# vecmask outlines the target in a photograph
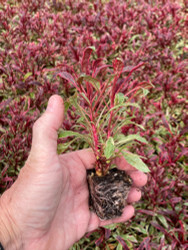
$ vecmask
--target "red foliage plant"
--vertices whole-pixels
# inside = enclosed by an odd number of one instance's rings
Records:
[[[86,97],[94,98],[94,92],[90,92],[104,89],[105,83],[113,76],[109,84],[115,85],[114,90],[115,98],[110,95],[108,111],[116,101],[121,101],[122,95],[118,93],[118,87],[125,97],[124,101],[139,105],[140,109],[130,105],[125,111],[126,116],[130,122],[121,128],[121,133],[125,136],[133,134],[138,134],[147,140],[149,144],[130,145],[130,150],[141,156],[150,169],[148,184],[143,190],[143,199],[137,206],[138,210],[133,223],[118,230],[121,238],[118,237],[119,243],[125,245],[121,236],[127,234],[134,235],[137,241],[126,239],[127,247],[142,249],[146,248],[160,249],[164,248],[183,249],[187,248],[185,222],[187,218],[186,209],[186,173],[187,155],[186,142],[188,117],[186,112],[187,106],[187,64],[186,60],[187,54],[185,43],[187,31],[186,19],[187,1],[155,0],[123,1],[63,1],[47,1],[43,0],[31,1],[27,0],[14,3],[10,1],[4,1],[0,6],[0,134],[0,187],[2,192],[13,183],[29,152],[31,141],[31,129],[33,123],[44,109],[49,96],[55,93],[61,94],[64,99],[68,109],[63,128],[84,135],[84,124],[78,129],[76,121],[84,121],[68,103],[73,96],[77,97],[80,90],[78,79],[84,88],[80,94],[86,94],[78,104],[91,115]],[[84,63],[81,69],[83,48],[91,46],[96,48],[93,64]],[[67,151],[90,146],[82,139],[74,144],[65,143],[63,150]],[[113,121],[110,125],[105,127],[106,141],[113,136]],[[139,83],[149,82],[154,86],[148,92],[141,89]],[[66,80],[62,79],[61,74],[66,71],[72,75],[73,80],[71,84]],[[132,73],[129,79],[125,82],[126,75],[141,62],[145,62],[143,66]],[[108,245],[108,239],[104,237],[100,238],[105,232],[101,229],[98,236],[102,245]],[[114,63],[123,61],[123,71],[119,76]],[[60,139],[59,143],[66,142],[66,138]],[[91,133],[92,139],[94,134],[92,129]],[[102,96],[105,102],[108,100]],[[61,78],[57,78],[58,73]],[[144,96],[140,96],[141,91]],[[93,119],[97,117],[93,114]]]
[[[79,76],[75,73],[75,77],[67,72],[61,72],[57,75],[62,78],[69,81],[75,88],[77,90],[75,94],[69,98],[68,106],[74,105],[74,113],[78,113],[78,121],[73,128],[76,127],[79,133],[65,130],[60,132],[59,138],[62,138],[70,136],[74,136],[87,142],[89,146],[93,149],[96,159],[95,169],[98,176],[105,175],[108,171],[113,159],[122,153],[127,161],[141,171],[148,172],[149,170],[139,157],[129,152],[124,152],[124,150],[132,141],[136,140],[145,143],[147,143],[145,139],[138,134],[134,134],[125,136],[121,133],[121,128],[126,124],[131,124],[130,118],[127,114],[128,109],[133,113],[135,108],[139,108],[138,104],[131,102],[134,95],[138,94],[139,89],[145,91],[148,86],[146,82],[139,83],[131,90],[126,93],[126,95],[120,92],[125,85],[130,81],[131,73],[143,65],[143,62],[134,67],[130,67],[128,75],[124,78],[122,76],[127,70],[122,61],[117,59],[113,59],[113,70],[109,70],[110,66],[102,63],[102,59],[98,59],[93,62],[91,69],[89,69],[89,61],[93,48],[88,46],[84,51],[81,63],[81,75]],[[93,71],[90,76],[90,70]],[[121,82],[118,82],[121,76]],[[96,77],[100,76],[101,80]],[[83,131],[82,135],[80,132]]]

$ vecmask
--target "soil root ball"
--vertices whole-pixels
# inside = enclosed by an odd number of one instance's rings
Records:
[[[126,202],[127,196],[131,186],[132,181],[125,171],[119,170],[115,168],[111,170],[104,176],[98,177],[92,170],[88,171],[87,176],[89,190],[90,196],[89,201],[90,209],[94,211],[98,216],[102,220],[106,220],[118,217],[122,215]]]

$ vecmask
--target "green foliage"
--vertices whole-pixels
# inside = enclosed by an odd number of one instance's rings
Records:
[[[150,171],[146,165],[141,159],[139,156],[130,152],[126,152],[122,151],[123,156],[128,163],[137,169],[146,173]]]
[[[114,154],[115,148],[114,141],[112,137],[109,137],[107,141],[106,142],[104,152],[104,154],[106,158],[107,159],[111,158]]]
[[[100,87],[100,83],[98,79],[97,81],[97,79],[92,77],[91,76],[82,74],[78,79],[78,81],[80,84],[84,84],[83,83],[84,80],[90,83],[91,85],[92,83],[92,85],[96,91],[98,91]]]
[[[139,103],[129,102],[129,98],[124,94],[116,91],[116,83],[123,71],[123,64],[121,60],[115,59],[113,63],[114,72],[109,76],[107,73],[107,78],[104,82],[99,78],[95,78],[91,75],[82,74],[75,79],[73,76],[66,72],[59,73],[59,76],[68,81],[76,87],[76,91],[74,95],[68,99],[66,103],[68,103],[66,110],[69,108],[74,107],[74,112],[78,118],[76,124],[73,126],[75,130],[80,132],[78,133],[71,131],[60,133],[60,138],[65,137],[72,136],[88,143],[94,151],[96,158],[99,164],[96,164],[96,168],[100,168],[100,159],[103,159],[102,168],[107,168],[103,171],[106,172],[110,162],[116,157],[120,155],[127,147],[135,142],[138,142],[147,144],[146,139],[137,134],[125,136],[120,132],[123,126],[133,123],[132,121],[133,115],[127,114],[131,110],[140,109]],[[134,163],[134,166],[141,171],[149,172],[149,171],[139,157],[132,159],[134,155],[130,154],[127,158]],[[91,55],[91,50],[89,47],[84,50],[81,67],[87,71],[89,58]],[[132,96],[139,91],[142,87],[137,87],[130,92],[134,92]],[[132,67],[131,72],[140,66],[139,65],[135,67]],[[143,88],[142,89],[145,91],[144,96],[149,93]],[[105,167],[104,160],[106,158],[106,165]],[[105,65],[103,65],[104,68],[109,68]],[[94,60],[93,65],[96,63]]]
[[[133,134],[126,136],[122,134],[118,134],[117,137],[116,142],[117,140],[116,145],[116,146],[121,147],[128,143],[128,142],[137,140],[138,141],[146,144],[148,143],[145,138],[142,137],[138,134]]]

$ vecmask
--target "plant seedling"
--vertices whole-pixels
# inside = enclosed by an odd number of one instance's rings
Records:
[[[75,73],[71,74],[67,72],[60,72],[59,75],[61,78],[65,79],[75,87],[75,93],[67,101],[67,108],[71,107],[74,112],[78,117],[77,122],[73,127],[74,131],[60,130],[59,138],[73,137],[72,142],[78,139],[84,142],[93,149],[96,160],[94,170],[88,171],[87,176],[90,195],[90,208],[96,212],[100,219],[104,220],[114,218],[121,215],[126,204],[126,199],[131,185],[131,181],[125,171],[118,170],[113,163],[115,158],[123,156],[129,164],[144,172],[149,172],[148,168],[138,155],[131,153],[128,149],[132,143],[142,142],[147,143],[145,139],[138,134],[125,135],[121,133],[121,128],[126,125],[133,123],[127,113],[127,110],[133,110],[139,108],[138,104],[131,101],[134,95],[138,93],[147,84],[141,83],[133,89],[127,93],[121,93],[124,84],[128,82],[133,71],[142,66],[143,63],[131,68],[127,76],[123,78],[124,70],[124,65],[122,61],[118,59],[113,60],[113,66],[102,64],[102,59],[98,59],[93,62],[91,69],[89,62],[93,47],[87,47],[84,51],[81,63],[81,68],[84,73],[79,76]]]

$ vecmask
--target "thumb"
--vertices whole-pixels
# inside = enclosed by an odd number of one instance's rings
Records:
[[[32,145],[30,155],[29,157],[33,160],[38,162],[39,161],[45,162],[49,160],[49,156],[53,157],[57,155],[57,140],[58,138],[57,131],[61,126],[63,121],[64,113],[64,108],[63,101],[61,97],[57,95],[54,95],[50,97],[47,108],[43,115],[35,122],[33,126],[33,130]]]

